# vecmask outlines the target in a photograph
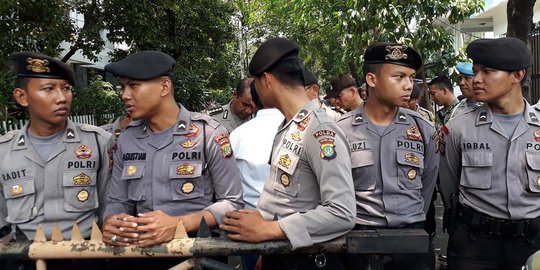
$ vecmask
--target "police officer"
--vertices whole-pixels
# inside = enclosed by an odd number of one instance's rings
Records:
[[[103,241],[112,245],[128,245],[135,242],[140,248],[171,241],[174,236],[176,226],[181,221],[188,233],[196,231],[203,216],[210,227],[222,222],[224,213],[243,208],[241,181],[230,144],[228,132],[216,121],[207,115],[191,112],[175,102],[172,76],[176,60],[164,53],[153,51],[143,51],[106,66],[105,70],[118,77],[120,86],[123,92],[122,97],[128,112],[134,120],[119,136],[114,155],[115,162],[108,194],[103,231]]]
[[[411,110],[418,112],[423,118],[429,121],[434,124],[435,122],[435,118],[434,114],[430,111],[418,105],[423,95],[423,90],[418,85],[414,84],[413,87],[413,91],[412,89],[411,95],[406,107]]]
[[[290,41],[279,37],[267,41],[258,48],[249,65],[249,72],[254,76],[257,93],[266,107],[277,107],[283,114],[286,120],[279,128],[273,143],[270,176],[265,185],[257,206],[258,211],[249,209],[228,213],[221,228],[229,232],[228,237],[234,240],[253,242],[260,242],[269,240],[288,239],[293,249],[309,246],[335,238],[344,234],[353,227],[355,211],[349,152],[344,134],[320,107],[318,100],[309,100],[305,94],[302,67],[298,58],[299,46]],[[264,257],[262,263],[264,269],[341,269],[337,257],[326,254],[317,254],[308,256],[272,256]],[[273,220],[275,214],[278,220]]]
[[[72,99],[72,88],[75,78],[70,66],[53,58],[39,53],[22,52],[12,54],[13,69],[17,77],[13,96],[18,104],[27,109],[31,120],[19,131],[11,131],[0,138],[0,227],[7,225],[12,227],[11,233],[15,235],[17,229],[21,231],[27,239],[33,240],[38,224],[42,224],[46,236],[50,239],[54,223],[58,225],[65,239],[70,239],[72,226],[76,222],[84,238],[90,236],[92,223],[98,221],[99,208],[104,206],[105,190],[109,177],[109,164],[107,156],[108,142],[111,134],[97,127],[85,124],[81,125],[68,120]]]
[[[237,85],[235,91],[233,91],[233,99],[227,104],[220,107],[208,110],[208,114],[223,125],[230,133],[237,127],[249,120],[256,111],[256,107],[252,100],[250,92],[250,85],[254,80],[251,78],[243,78]]]
[[[439,158],[435,153],[435,146],[432,136],[435,131],[433,125],[416,112],[403,108],[409,100],[413,86],[412,79],[414,74],[422,65],[422,59],[418,52],[409,46],[397,43],[380,42],[369,45],[364,54],[363,74],[370,91],[367,102],[342,117],[338,123],[348,137],[351,151],[352,172],[356,194],[357,214],[355,229],[378,229],[410,228],[419,229],[424,228],[424,222],[436,182]],[[392,254],[392,261],[386,265],[385,269],[434,269],[434,259],[433,250],[429,252],[417,254]],[[351,256],[352,265],[361,264],[362,259]]]
[[[453,118],[458,114],[465,110],[465,109],[482,105],[482,103],[475,100],[473,89],[473,79],[474,73],[472,69],[472,63],[464,62],[457,62],[456,68],[459,73],[459,81],[458,85],[462,93],[465,98],[460,101],[452,110],[449,119]]]
[[[449,78],[445,76],[438,76],[432,80],[428,83],[429,87],[429,92],[433,101],[438,105],[444,107],[436,112],[436,126],[438,130],[447,123],[450,118],[451,112],[459,102],[453,93],[453,89],[452,84]]]
[[[469,58],[473,60],[473,88],[476,100],[485,103],[481,106],[469,109],[451,120],[443,130],[447,149],[441,160],[440,186],[446,209],[453,214],[453,226],[449,227],[448,260],[450,269],[520,269],[530,255],[540,248],[539,222],[540,209],[540,110],[529,105],[522,95],[522,86],[529,68],[533,63],[533,58],[530,50],[524,42],[515,38],[501,38],[497,39],[478,39],[469,44],[466,51]]]
[[[120,132],[123,131],[132,120],[128,113],[126,113],[126,114],[119,117],[118,117],[112,121],[107,124],[100,126],[100,128],[101,128],[108,132],[112,134],[115,134]]]
[[[304,83],[306,94],[310,100],[318,100],[321,107],[329,116],[329,117],[335,121],[337,121],[345,111],[339,108],[331,106],[328,106],[324,103],[320,101],[319,96],[319,85],[317,77],[313,73],[309,71],[304,69],[303,71]]]
[[[342,74],[331,79],[331,90],[328,95],[330,98],[335,97],[340,108],[346,111],[351,111],[355,109],[363,103],[363,100],[360,95],[355,79],[351,75],[347,74]]]

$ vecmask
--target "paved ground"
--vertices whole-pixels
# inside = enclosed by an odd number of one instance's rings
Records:
[[[440,267],[442,263],[438,260],[440,255],[446,255],[446,251],[448,238],[448,234],[442,232],[442,226],[443,205],[441,197],[438,193],[438,197],[435,203],[436,211],[437,229],[436,234],[433,245],[434,245],[434,250],[437,261],[436,264],[436,269],[442,269],[440,270],[446,269]]]

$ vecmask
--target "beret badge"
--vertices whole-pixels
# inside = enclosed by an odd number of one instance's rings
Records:
[[[408,48],[408,46],[406,45],[397,45],[389,46],[391,45],[387,46],[386,47],[386,51],[387,49],[388,53],[385,57],[386,60],[397,60],[406,59],[409,57],[408,56],[405,52]]]
[[[27,66],[27,70],[31,70],[32,71],[38,73],[50,72],[50,68],[48,66],[50,61],[41,59],[36,59],[28,57],[27,59],[27,63],[30,64]]]

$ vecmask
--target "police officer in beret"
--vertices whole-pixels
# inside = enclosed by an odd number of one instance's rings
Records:
[[[448,259],[450,269],[520,269],[530,255],[540,248],[540,156],[540,109],[530,106],[521,93],[527,72],[533,63],[532,53],[522,40],[507,37],[495,39],[478,39],[469,44],[466,51],[469,58],[473,60],[473,89],[476,100],[485,103],[481,106],[468,109],[450,121],[443,130],[446,150],[441,159],[440,185],[446,209],[453,214],[453,224],[449,228]]]
[[[435,144],[432,138],[435,130],[431,122],[416,112],[403,108],[409,100],[413,87],[413,76],[422,65],[422,59],[418,52],[409,46],[397,43],[380,42],[369,45],[364,54],[363,74],[370,91],[367,102],[342,117],[338,123],[347,136],[350,145],[353,180],[356,194],[357,215],[355,229],[395,229],[400,228],[423,229],[426,216],[436,182],[439,159],[435,152]],[[386,264],[385,269],[434,269],[434,255],[431,249],[428,253],[410,254],[392,254],[390,262]],[[366,267],[363,256],[351,255],[351,266],[360,265]]]
[[[231,132],[240,125],[251,119],[253,114],[256,113],[256,107],[252,100],[250,92],[250,85],[253,81],[253,78],[244,78],[237,84],[236,88],[233,92],[233,99],[227,104],[220,107],[208,110],[208,114],[223,125],[229,132]]]
[[[344,134],[328,116],[317,100],[309,100],[304,91],[303,68],[298,57],[299,48],[297,44],[283,38],[274,38],[265,42],[258,48],[249,65],[249,70],[255,79],[256,90],[263,104],[267,107],[275,107],[283,113],[285,120],[279,128],[274,140],[271,161],[271,171],[260,198],[256,210],[249,209],[228,213],[221,228],[229,233],[228,237],[233,240],[252,242],[286,239],[290,242],[293,250],[333,239],[344,234],[353,227],[355,210],[349,151]],[[263,257],[262,263],[263,269],[340,269],[340,261],[333,255],[321,253],[309,256],[273,256]]]
[[[320,89],[317,77],[311,72],[305,69],[303,71],[304,82],[304,86],[306,94],[310,100],[318,100],[321,107],[329,116],[329,117],[335,121],[337,121],[345,111],[339,108],[332,106],[328,106],[324,103],[320,101],[319,96],[319,89]]]
[[[328,95],[330,98],[334,96],[337,100],[337,103],[339,107],[346,111],[351,111],[355,109],[362,104],[363,101],[360,95],[355,79],[351,75],[347,74],[342,74],[333,78],[332,78],[330,82],[331,86],[331,90]]]
[[[175,60],[167,54],[154,51],[143,51],[129,56],[117,62],[106,65],[104,69],[118,77],[124,103],[130,116],[136,121],[131,122],[118,138],[114,155],[114,166],[108,194],[103,231],[103,241],[112,245],[126,246],[133,243],[141,247],[146,247],[172,240],[178,223],[182,223],[188,233],[196,231],[203,216],[210,227],[221,223],[226,212],[243,208],[241,180],[229,141],[229,135],[224,127],[207,115],[188,111],[185,107],[175,101],[174,96],[173,75]]]
[[[421,88],[421,87],[415,84],[413,84],[413,89],[411,93],[411,95],[406,107],[407,108],[414,111],[418,112],[423,118],[429,121],[434,124],[435,124],[435,118],[434,114],[430,111],[420,106],[419,103],[422,97],[424,92]]]
[[[58,225],[65,239],[70,239],[72,226],[77,224],[84,238],[90,237],[93,222],[98,222],[105,203],[105,190],[109,177],[109,162],[107,153],[110,134],[97,127],[85,124],[78,124],[68,120],[72,101],[72,87],[75,83],[74,73],[70,66],[56,59],[39,53],[21,52],[10,55],[16,80],[13,95],[16,102],[28,111],[30,120],[21,130],[9,132],[0,138],[0,227],[4,227],[3,232],[10,232],[4,239],[19,238],[33,240],[39,223],[43,226],[46,237],[50,239],[54,225]],[[54,261],[48,265],[55,270],[69,265],[69,261]],[[26,262],[18,265],[3,266],[8,269],[30,269],[34,266]],[[81,268],[92,267],[96,264],[84,264]]]
[[[465,98],[460,101],[451,111],[449,119],[451,119],[466,109],[482,105],[482,103],[476,101],[473,90],[473,78],[474,74],[472,68],[473,64],[468,62],[457,62],[456,68],[459,74],[459,81],[458,85],[462,93]]]

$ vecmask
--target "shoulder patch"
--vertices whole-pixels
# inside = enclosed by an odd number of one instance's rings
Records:
[[[213,108],[208,110],[207,114],[211,116],[212,116],[222,113],[224,111],[223,107],[216,107],[218,108]]]
[[[14,137],[18,134],[19,130],[14,130],[10,131],[4,135],[0,137],[0,143],[3,143],[11,141]]]
[[[79,126],[82,131],[98,133],[100,135],[106,138],[109,138],[111,135],[112,134],[108,132],[102,128],[93,125],[87,124],[80,124],[80,126]]]
[[[204,121],[210,126],[215,129],[221,124],[208,115],[196,112],[189,112],[191,113],[190,118],[191,120],[198,121]]]

